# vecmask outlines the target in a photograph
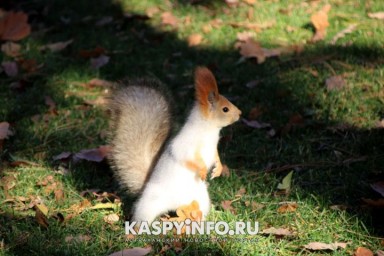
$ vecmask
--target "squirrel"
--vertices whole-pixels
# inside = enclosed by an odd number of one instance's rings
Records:
[[[109,156],[118,181],[132,193],[140,195],[133,208],[133,215],[131,221],[151,223],[158,216],[169,211],[175,210],[182,205],[187,205],[194,201],[198,203],[204,219],[208,215],[210,208],[210,199],[206,180],[208,172],[212,169],[211,179],[220,176],[223,168],[217,149],[220,129],[239,120],[241,111],[227,99],[219,93],[215,77],[209,69],[204,67],[197,67],[194,74],[195,86],[195,102],[185,123],[180,130],[173,138],[169,139],[170,132],[172,127],[171,110],[171,105],[167,95],[159,89],[160,85],[154,80],[140,80],[116,91],[110,100],[109,107],[111,111],[111,115],[113,134],[111,140],[112,149]]]

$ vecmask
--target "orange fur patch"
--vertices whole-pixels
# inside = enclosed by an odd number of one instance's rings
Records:
[[[205,164],[199,152],[197,151],[196,151],[194,160],[188,160],[185,162],[185,166],[189,169],[195,172],[199,175],[202,180],[206,180],[208,169]]]
[[[196,95],[196,99],[198,102],[204,115],[207,117],[208,116],[210,104],[209,100],[209,96],[212,92],[213,93],[215,102],[219,100],[219,94],[217,85],[215,77],[209,69],[205,67],[197,67],[195,71],[195,81]]]

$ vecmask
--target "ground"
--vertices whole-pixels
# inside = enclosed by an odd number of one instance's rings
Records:
[[[3,48],[0,99],[0,121],[8,136],[0,136],[0,255],[107,255],[127,248],[151,246],[151,254],[270,255],[315,255],[319,254],[352,255],[361,246],[376,252],[384,249],[383,193],[384,165],[384,50],[383,1],[278,1],[159,1],[119,0],[37,1],[5,1],[1,4],[6,11],[23,11],[28,17],[31,33],[23,31],[24,37],[10,39],[1,34],[2,46],[12,41],[20,46],[15,55]],[[201,241],[168,241],[164,238],[153,241],[130,239],[124,234],[124,221],[128,219],[133,200],[119,188],[106,161],[102,160],[108,133],[108,114],[105,109],[103,97],[110,92],[109,81],[121,81],[128,78],[147,77],[157,78],[165,84],[174,99],[176,133],[193,101],[193,69],[200,65],[208,66],[215,75],[221,92],[243,111],[243,120],[223,130],[219,150],[222,162],[228,166],[229,174],[210,181],[210,190],[213,206],[209,220],[226,221],[232,225],[237,221],[258,221],[262,231],[272,227],[281,229],[290,234],[273,234],[244,235],[232,237],[212,235],[200,237]],[[340,245],[338,249],[316,250],[312,242]],[[97,149],[88,154],[76,154],[83,149]],[[292,171],[292,180],[282,181]],[[279,182],[287,186],[278,190]]]

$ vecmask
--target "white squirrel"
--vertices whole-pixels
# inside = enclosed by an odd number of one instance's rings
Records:
[[[189,205],[192,201],[197,201],[204,219],[208,214],[210,209],[210,199],[206,179],[208,171],[213,167],[211,178],[220,176],[223,168],[218,154],[217,147],[220,129],[235,122],[240,118],[241,111],[223,96],[219,94],[215,77],[210,70],[204,67],[197,67],[195,73],[195,103],[185,123],[179,132],[172,139],[168,140],[172,122],[169,101],[164,93],[156,87],[156,82],[151,80],[141,80],[116,92],[110,101],[113,135],[111,142],[112,149],[109,156],[118,181],[133,194],[139,194],[139,198],[134,206],[132,221],[141,222],[146,220],[149,224],[159,215],[176,209],[183,205]]]

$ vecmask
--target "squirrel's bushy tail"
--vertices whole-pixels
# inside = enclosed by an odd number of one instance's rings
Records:
[[[112,166],[115,170],[115,174],[121,185],[132,193],[138,193],[142,189],[145,182],[150,174],[164,144],[169,135],[171,127],[171,110],[168,97],[159,89],[160,85],[156,80],[151,80],[145,79],[143,80],[130,81],[126,87],[117,89],[109,100],[109,108],[111,112],[111,128],[110,143],[112,147],[109,157]]]

